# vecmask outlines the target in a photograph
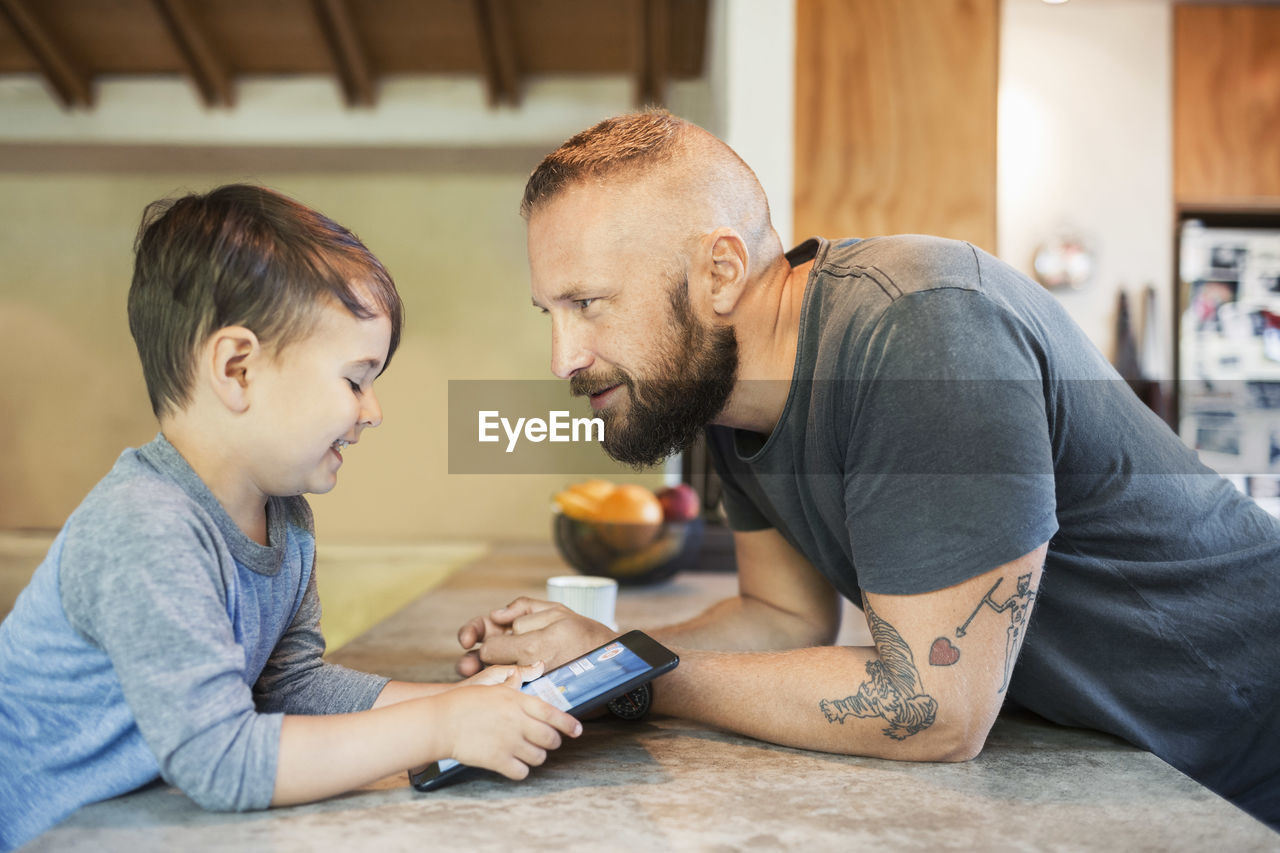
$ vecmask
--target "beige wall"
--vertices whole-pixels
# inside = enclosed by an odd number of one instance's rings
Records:
[[[0,173],[0,359],[6,374],[0,393],[0,528],[58,527],[124,448],[147,441],[155,432],[124,310],[136,225],[145,203],[180,189],[204,190],[231,180],[255,179],[314,206],[355,231],[389,267],[407,304],[407,331],[391,369],[378,383],[385,423],[349,452],[335,492],[313,498],[319,535],[326,541],[504,539],[547,537],[549,496],[581,476],[449,475],[446,412],[448,379],[548,379],[549,328],[529,303],[523,229],[516,207],[530,163],[475,167],[464,162],[445,168],[390,172],[301,173],[289,171],[248,173],[231,165],[214,173],[154,173],[139,171]]]
[[[1094,254],[1094,276],[1082,289],[1053,292],[1069,313],[1106,355],[1113,353],[1118,293],[1127,292],[1137,322],[1143,287],[1156,287],[1158,320],[1151,346],[1160,355],[1144,366],[1151,378],[1172,379],[1173,253],[1171,0],[1075,0],[1064,5],[1048,5],[1038,0],[1004,0],[1001,12],[1001,32],[997,198],[998,243],[1001,258],[1030,274],[1036,247],[1057,234],[1076,234],[1090,243]]]

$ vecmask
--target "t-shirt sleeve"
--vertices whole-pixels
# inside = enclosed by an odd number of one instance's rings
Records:
[[[243,674],[245,659],[228,617],[214,539],[192,514],[160,501],[121,501],[118,511],[103,510],[74,519],[68,530],[59,569],[60,595],[70,625],[108,655],[143,738],[157,759],[163,777],[205,808],[218,810],[267,808],[274,790],[282,715],[258,713]]]
[[[920,292],[899,298],[886,311],[869,338],[850,400],[844,506],[853,559],[862,589],[883,594],[914,594],[945,588],[1020,557],[1049,540],[1057,530],[1053,461],[1046,404],[1045,364],[1033,336],[1014,315],[979,291],[956,288]]]
[[[253,690],[259,711],[311,715],[368,711],[389,679],[323,662],[325,643],[320,629],[321,609],[315,573],[313,569],[302,602],[291,625],[275,647]]]

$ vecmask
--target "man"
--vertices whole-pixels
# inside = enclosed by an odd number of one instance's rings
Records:
[[[654,708],[782,745],[903,760],[960,761],[977,755],[1002,704],[1009,699],[1056,722],[1105,730],[1146,748],[1280,828],[1280,609],[1280,524],[1210,471],[1138,400],[1050,296],[1023,276],[968,244],[918,236],[806,243],[784,255],[756,176],[728,147],[705,131],[662,112],[612,118],[570,139],[534,170],[524,197],[533,301],[551,320],[553,369],[605,419],[605,449],[624,462],[647,465],[687,446],[703,427],[720,474],[737,555],[740,593],[688,622],[651,632],[682,656],[682,666],[655,686]],[[611,629],[544,602],[521,599],[459,629],[464,676],[491,662],[559,662],[615,635]],[[875,644],[865,648],[834,648],[842,595],[862,606]]]

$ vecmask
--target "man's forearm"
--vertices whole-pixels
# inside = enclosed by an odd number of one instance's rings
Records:
[[[737,654],[677,649],[682,665],[659,681],[655,691],[656,709],[783,745],[904,760],[949,761],[970,759],[979,752],[1004,700],[1041,571],[1046,545],[1042,545],[1015,560],[943,590],[914,596],[864,595],[864,609],[874,646],[804,648],[786,652]],[[978,618],[989,611],[1002,618]],[[1004,585],[1006,596],[994,595]]]
[[[644,630],[665,645],[685,648],[737,652],[785,650],[827,644],[835,640],[835,631],[831,625],[816,625],[797,616],[777,609],[755,598],[739,595],[716,603],[694,618],[672,626]]]
[[[875,648],[821,647],[770,653],[720,653],[678,648],[682,664],[655,684],[655,710],[782,745],[838,753],[914,761],[954,761],[971,759],[980,749],[992,720],[974,720],[963,697],[933,695],[917,678],[914,685],[887,672]]]

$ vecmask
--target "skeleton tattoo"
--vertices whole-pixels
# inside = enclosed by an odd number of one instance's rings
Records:
[[[864,604],[873,640],[879,652],[879,659],[866,662],[866,669],[869,679],[860,685],[858,692],[843,699],[824,699],[818,704],[830,723],[842,723],[850,716],[865,718],[881,717],[889,724],[882,733],[896,740],[902,740],[932,725],[936,718],[937,702],[925,693],[911,651],[896,629],[879,617],[864,598]]]
[[[1013,665],[1022,635],[1026,629],[1027,617],[1036,594],[1030,587],[1031,573],[1019,577],[1017,583],[1017,592],[1009,596],[1003,604],[998,604],[992,599],[992,595],[1001,584],[1002,578],[997,579],[995,583],[980,602],[967,620],[956,629],[956,638],[963,638],[969,626],[984,606],[988,607],[998,613],[1009,611],[1010,615],[1010,624],[1006,632],[1006,642],[1004,680],[996,693],[1003,693],[1008,685]]]

